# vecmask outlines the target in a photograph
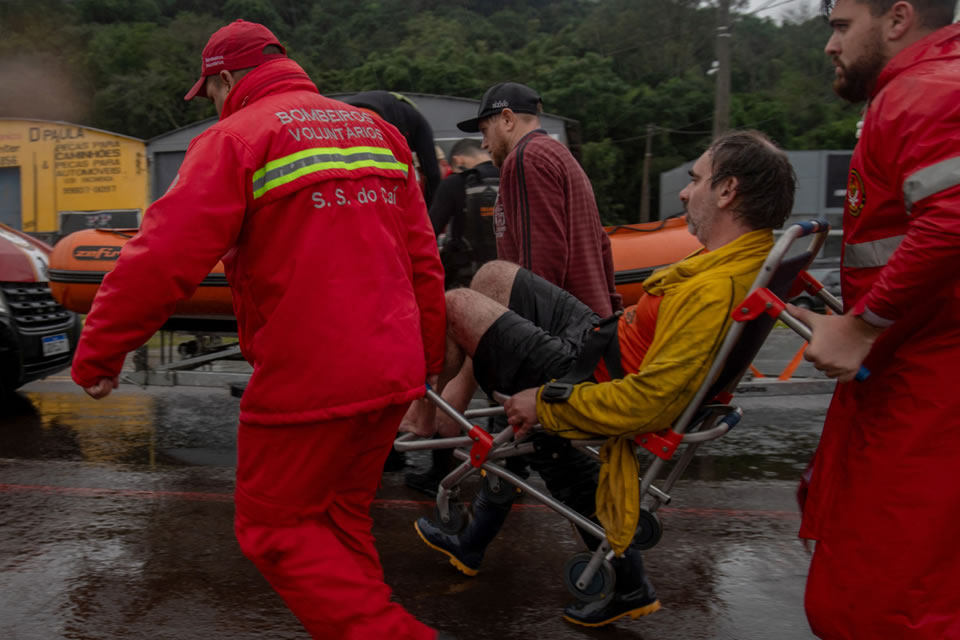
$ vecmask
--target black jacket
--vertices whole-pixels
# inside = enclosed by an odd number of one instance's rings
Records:
[[[426,186],[425,197],[427,207],[431,206],[433,199],[441,180],[440,171],[436,156],[434,136],[431,125],[414,105],[400,94],[379,90],[358,93],[343,101],[349,104],[373,110],[387,122],[395,126],[405,138],[411,150],[416,153],[423,169]]]

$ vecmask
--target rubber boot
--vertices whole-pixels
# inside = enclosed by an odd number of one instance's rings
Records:
[[[405,483],[407,487],[414,489],[432,497],[436,497],[439,483],[450,471],[451,463],[454,459],[452,447],[451,449],[432,449],[432,465],[426,472],[418,473],[406,473],[405,478]]]
[[[492,493],[484,481],[471,506],[471,516],[469,522],[460,534],[452,535],[445,533],[433,522],[426,518],[420,518],[414,525],[421,539],[430,547],[446,555],[452,565],[467,576],[476,576],[486,548],[500,530],[512,506],[515,490],[513,486],[501,481],[500,485],[501,491],[497,494]]]
[[[611,623],[620,618],[627,616],[633,619],[648,615],[658,610],[661,606],[654,589],[645,572],[641,551],[629,547],[623,557],[614,558],[613,565],[616,575],[615,593],[606,598],[595,602],[576,601],[564,609],[564,619],[575,624],[588,627],[600,627]]]
[[[391,472],[402,471],[406,466],[406,453],[391,448],[391,449],[385,461],[383,472]]]

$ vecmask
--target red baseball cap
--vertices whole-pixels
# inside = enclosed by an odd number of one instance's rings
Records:
[[[263,51],[266,46],[273,45],[279,47],[285,57],[286,51],[271,31],[261,24],[238,19],[216,31],[210,38],[202,53],[201,77],[183,98],[188,101],[198,96],[206,97],[206,78],[216,74],[223,70],[233,71],[257,66],[280,55],[276,54],[265,55]]]

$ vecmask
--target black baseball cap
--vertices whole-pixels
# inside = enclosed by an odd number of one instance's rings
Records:
[[[504,82],[493,86],[487,90],[481,99],[477,117],[457,123],[457,127],[462,131],[470,133],[478,133],[480,120],[499,113],[508,108],[517,113],[537,114],[540,110],[542,103],[540,96],[531,88],[521,84],[512,82]]]

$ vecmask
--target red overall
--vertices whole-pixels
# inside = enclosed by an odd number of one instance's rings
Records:
[[[284,427],[239,426],[235,531],[242,549],[315,638],[353,640],[385,638],[434,640],[436,632],[418,621],[390,598],[390,589],[385,583],[371,532],[370,506],[405,406],[397,406],[339,421]]]
[[[416,181],[407,144],[394,127],[349,106],[323,97],[297,64],[284,58],[264,63],[243,76],[227,96],[219,122],[192,142],[179,173],[166,195],[148,209],[140,233],[125,246],[114,270],[106,277],[88,317],[72,368],[75,381],[85,387],[118,374],[126,353],[140,346],[166,321],[177,301],[188,297],[221,257],[231,286],[242,352],[255,369],[241,403],[238,449],[236,531],[241,546],[315,638],[404,638],[432,640],[437,634],[391,601],[373,545],[369,507],[399,422],[410,401],[424,394],[426,374],[440,372],[445,344],[444,278],[433,231]]]
[[[806,608],[811,628],[822,638],[868,640],[907,638],[937,640],[960,639],[960,479],[960,396],[957,370],[960,365],[960,44],[960,24],[940,29],[896,55],[883,70],[866,112],[863,133],[852,159],[843,224],[844,240],[842,293],[845,304],[876,326],[888,327],[876,342],[864,364],[872,372],[867,381],[838,384],[815,458],[800,536],[818,540],[807,583]]]

